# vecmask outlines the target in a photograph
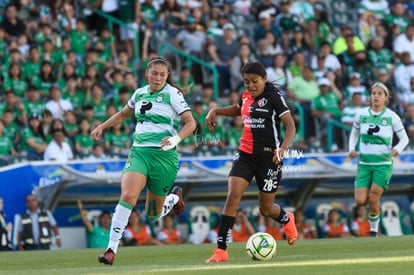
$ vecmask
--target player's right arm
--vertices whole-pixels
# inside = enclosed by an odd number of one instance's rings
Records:
[[[113,126],[121,123],[127,119],[135,113],[135,110],[130,108],[126,105],[122,110],[116,113],[108,119],[103,123],[96,127],[91,133],[92,139],[95,141],[99,140],[103,135],[103,131],[108,128],[113,127]]]
[[[239,116],[241,113],[241,109],[239,105],[238,104],[234,104],[226,107],[220,108],[214,108],[209,111],[206,117],[206,124],[209,130],[212,131],[214,130],[215,126],[217,126],[217,115],[230,116]]]

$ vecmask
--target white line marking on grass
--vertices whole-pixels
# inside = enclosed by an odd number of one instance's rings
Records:
[[[414,261],[414,256],[404,256],[402,257],[373,258],[368,258],[362,259],[358,258],[354,259],[347,259],[325,260],[300,261],[296,262],[281,263],[277,261],[273,263],[269,262],[263,262],[263,264],[258,263],[244,264],[229,264],[231,265],[225,263],[221,264],[220,263],[216,264],[214,263],[203,266],[174,267],[170,267],[163,269],[151,269],[151,272],[160,272],[183,271],[205,270],[226,269],[244,269],[262,267],[268,267],[299,266],[312,266],[323,265],[325,266],[330,265],[353,264],[381,263],[388,263],[405,262]]]

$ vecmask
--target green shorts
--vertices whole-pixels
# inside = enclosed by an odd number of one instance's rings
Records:
[[[393,165],[365,165],[359,164],[356,175],[355,184],[355,189],[362,188],[370,188],[371,184],[374,183],[379,186],[386,190],[388,189],[389,183],[392,176],[393,169]]]
[[[167,196],[176,178],[178,170],[178,155],[176,150],[161,151],[160,148],[148,147],[142,147],[132,146],[125,164],[123,171],[123,173],[130,172],[136,172],[144,175],[147,179],[147,189],[153,193],[160,196]]]

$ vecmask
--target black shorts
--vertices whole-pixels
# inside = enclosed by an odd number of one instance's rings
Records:
[[[230,176],[240,177],[250,182],[254,176],[259,190],[266,193],[272,193],[277,191],[282,174],[282,164],[276,164],[272,162],[273,154],[265,155],[255,155],[249,154],[239,150],[235,155],[232,167],[229,173],[229,177]]]

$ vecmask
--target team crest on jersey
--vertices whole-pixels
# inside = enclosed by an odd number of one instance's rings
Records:
[[[262,107],[266,105],[268,101],[266,98],[263,98],[259,100],[258,103],[259,107]]]
[[[156,102],[159,103],[163,101],[163,95],[159,95],[156,99]]]
[[[387,118],[383,118],[381,122],[382,127],[383,126],[386,126],[387,124]]]
[[[129,161],[128,160],[125,164],[125,167],[123,168],[127,169],[131,166],[131,162]]]

